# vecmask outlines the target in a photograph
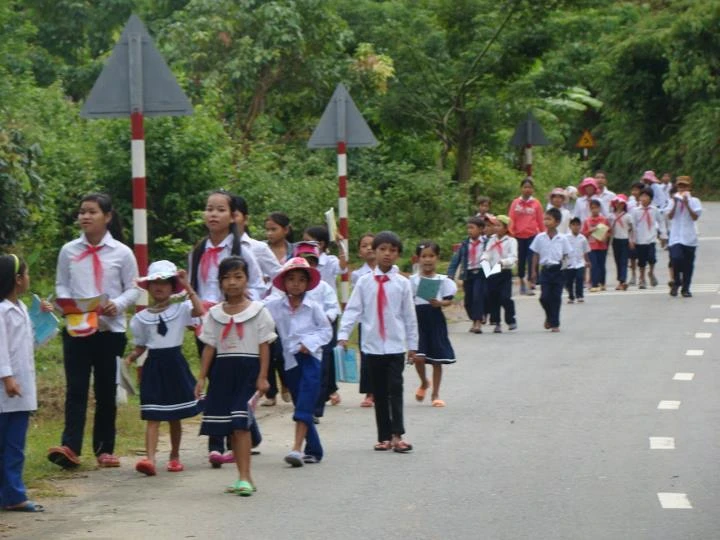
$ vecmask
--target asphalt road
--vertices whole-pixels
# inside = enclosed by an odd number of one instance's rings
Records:
[[[542,330],[543,316],[536,298],[517,298],[519,329],[514,333],[472,335],[466,321],[451,326],[451,337],[460,361],[446,370],[441,394],[449,406],[440,410],[414,401],[415,372],[408,368],[405,379],[407,437],[417,449],[410,455],[374,452],[375,432],[372,411],[360,408],[355,386],[343,385],[343,404],[329,408],[319,428],[327,452],[322,464],[292,470],[282,462],[292,436],[289,405],[279,405],[260,422],[266,439],[252,465],[259,492],[248,499],[222,493],[235,476],[231,467],[211,471],[205,461],[205,439],[194,436],[197,426],[189,426],[185,441],[185,473],[144,478],[133,471],[133,459],[125,459],[121,469],[97,471],[64,484],[73,497],[45,500],[48,510],[42,515],[0,514],[0,521],[14,527],[4,534],[17,538],[202,538],[346,539],[720,539],[719,402],[720,276],[715,272],[720,255],[720,204],[705,204],[693,299],[671,298],[667,293],[663,253],[659,267],[660,287],[643,291],[588,293],[585,305],[562,305],[560,334]]]

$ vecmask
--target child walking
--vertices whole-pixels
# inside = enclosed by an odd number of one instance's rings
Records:
[[[650,188],[646,187],[639,193],[639,205],[632,211],[633,225],[635,233],[635,245],[638,259],[639,277],[638,289],[647,289],[646,276],[646,267],[648,267],[648,276],[651,286],[655,287],[658,283],[654,270],[657,259],[655,245],[658,235],[663,246],[667,236],[666,232],[665,221],[656,207],[651,205],[653,192]]]
[[[419,263],[419,272],[410,277],[414,298],[419,337],[418,348],[415,358],[415,367],[421,382],[415,394],[417,401],[424,401],[427,389],[431,387],[431,403],[433,407],[445,407],[446,403],[439,397],[443,365],[455,363],[455,354],[449,339],[446,320],[442,308],[450,305],[457,290],[455,283],[445,275],[437,274],[436,270],[440,249],[437,243],[430,241],[424,241],[417,246],[416,253]],[[423,291],[421,284],[427,280],[439,281],[436,294],[429,298],[417,295]],[[426,376],[426,366],[429,362],[433,368],[432,387]]]
[[[15,255],[0,256],[0,378],[3,384],[0,388],[0,507],[7,511],[26,512],[44,512],[43,506],[27,499],[26,489],[22,479],[25,456],[26,435],[29,425],[30,412],[37,409],[34,353],[33,348],[33,329],[26,307],[19,297],[29,289],[30,280],[27,265]]]
[[[453,256],[448,269],[448,276],[454,276],[458,268],[461,268],[460,278],[463,284],[464,296],[464,306],[468,317],[472,322],[469,332],[481,334],[486,312],[484,304],[485,292],[485,276],[481,268],[481,259],[485,246],[485,239],[483,235],[485,228],[485,220],[474,215],[467,220],[467,230],[468,236],[462,243],[459,249]]]
[[[283,348],[285,379],[292,396],[294,405],[295,436],[292,449],[284,459],[293,467],[319,463],[325,454],[314,422],[314,412],[321,388],[322,367],[321,362],[322,348],[332,337],[331,325],[321,305],[311,300],[306,292],[316,288],[321,281],[320,272],[300,256],[288,260],[273,281],[275,288],[285,293],[284,297],[271,299],[266,305],[276,323]]]
[[[376,266],[376,259],[375,252],[372,247],[372,243],[375,235],[371,233],[365,233],[360,238],[358,242],[358,257],[365,262],[360,268],[352,271],[351,276],[351,284],[353,289],[362,275],[373,272]],[[365,355],[362,351],[362,326],[358,324],[358,341],[360,349],[360,369],[359,392],[365,394],[365,398],[360,402],[360,407],[369,408],[374,406],[374,399],[369,379],[367,361]]]
[[[504,311],[504,319],[510,331],[517,329],[514,301],[512,299],[512,269],[517,261],[517,241],[509,235],[509,229],[511,222],[509,216],[501,215],[495,217],[496,223],[496,233],[489,240],[482,258],[487,261],[491,268],[500,265],[500,272],[491,275],[487,280],[487,286],[488,310],[490,314],[490,324],[495,326],[494,333],[502,333],[500,314],[501,306]]]
[[[520,284],[520,295],[534,295],[533,286],[528,288],[524,280],[526,271],[526,265],[532,259],[529,247],[536,235],[544,230],[542,204],[533,197],[534,189],[534,184],[531,177],[527,177],[520,182],[521,195],[511,202],[508,212],[511,223],[510,233],[518,242],[518,276]]]
[[[171,451],[166,468],[168,472],[180,472],[184,470],[179,454],[182,432],[181,419],[195,416],[199,411],[194,392],[196,382],[182,353],[182,346],[186,327],[193,326],[193,317],[203,316],[204,311],[201,301],[186,279],[186,272],[178,270],[172,262],[161,260],[151,264],[146,277],[137,280],[137,286],[147,290],[152,300],[152,306],[134,315],[130,322],[135,348],[126,359],[128,365],[135,361],[147,350],[149,355],[143,365],[140,386],[141,418],[146,421],[146,457],[136,463],[136,471],[149,476],[156,476],[156,457],[160,423],[167,420],[170,428]],[[188,301],[173,303],[172,295],[177,295],[186,290]]]
[[[373,248],[376,252],[377,266],[374,271],[361,277],[353,291],[342,317],[338,339],[338,345],[345,347],[355,324],[359,321],[363,326],[363,336],[362,349],[366,354],[375,401],[375,414],[378,438],[374,449],[378,451],[392,450],[401,453],[412,451],[412,445],[402,439],[405,430],[403,414],[403,373],[406,351],[410,362],[414,361],[418,343],[418,330],[411,285],[408,279],[402,276],[394,265],[402,250],[402,243],[395,233],[385,231],[377,234],[373,241]]]
[[[688,176],[678,176],[676,180],[677,193],[673,196],[666,208],[667,218],[671,225],[669,235],[669,250],[673,274],[670,295],[676,297],[679,288],[683,297],[688,298],[692,296],[690,289],[691,281],[694,268],[695,253],[698,243],[696,223],[702,212],[701,200],[691,195],[692,178]]]
[[[551,207],[557,208],[561,213],[562,218],[557,231],[561,234],[567,234],[570,232],[569,228],[569,224],[571,217],[571,213],[565,206],[568,200],[567,192],[561,188],[554,188],[548,196],[549,202],[548,208]]]
[[[611,201],[611,206],[613,213],[611,216],[611,226],[610,231],[612,238],[612,245],[618,284],[615,289],[618,290],[627,290],[628,286],[627,281],[627,273],[630,250],[635,250],[634,239],[633,220],[627,209],[627,196],[623,194],[619,194]]]
[[[268,371],[270,343],[276,339],[273,320],[267,309],[260,303],[249,299],[247,295],[248,283],[248,265],[242,257],[230,256],[221,262],[218,271],[218,277],[225,301],[212,307],[205,316],[200,340],[205,344],[202,356],[202,363],[195,390],[195,397],[199,400],[209,377],[209,382],[200,434],[222,438],[230,435],[232,450],[239,477],[226,491],[243,496],[250,496],[256,489],[251,474],[251,427],[255,422],[254,412],[249,405],[256,392],[261,394],[268,389],[267,375]]]
[[[579,218],[575,217],[570,220],[570,234],[566,235],[570,248],[570,252],[567,267],[564,271],[565,277],[565,286],[568,292],[568,303],[573,304],[576,300],[579,304],[584,302],[584,281],[585,269],[590,266],[588,255],[590,248],[586,237],[581,232],[581,222]]]
[[[538,276],[541,287],[541,293],[540,302],[547,316],[543,326],[553,332],[559,332],[560,321],[559,317],[562,299],[562,291],[564,282],[562,270],[563,261],[570,255],[570,247],[566,237],[557,233],[557,227],[562,217],[558,209],[552,208],[545,212],[544,224],[547,231],[537,235],[530,247],[533,253],[531,281],[535,282]]]
[[[320,257],[318,266],[322,279],[332,286],[337,293],[337,277],[347,272],[348,267],[347,254],[342,251],[342,243],[339,243],[340,249],[339,257],[328,253],[330,245],[330,237],[327,227],[323,226],[313,226],[305,229],[303,236],[303,240],[308,241],[314,241],[318,243],[318,248],[320,253]]]
[[[80,237],[65,244],[60,250],[57,263],[56,292],[58,299],[78,299],[104,296],[108,299],[102,306],[102,311],[94,333],[77,333],[67,326],[63,334],[63,351],[66,382],[65,420],[61,446],[49,448],[48,460],[64,468],[73,468],[79,465],[82,450],[91,375],[93,380],[95,407],[92,448],[99,467],[120,467],[120,460],[114,454],[116,431],[116,417],[117,357],[124,357],[126,342],[126,312],[138,299],[140,292],[134,285],[139,272],[132,250],[123,243],[122,227],[108,195],[98,193],[84,196],[78,211],[78,221],[83,233]]]
[[[587,238],[591,250],[589,255],[590,261],[591,283],[590,292],[604,291],[606,288],[606,259],[608,246],[610,235],[610,228],[607,218],[601,214],[602,208],[601,200],[593,199],[589,202],[591,215],[583,222],[582,232]]]

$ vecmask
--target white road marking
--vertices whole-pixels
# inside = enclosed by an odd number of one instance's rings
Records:
[[[714,304],[709,307],[712,309],[720,309],[720,304]]]
[[[675,439],[672,437],[649,437],[650,450],[675,450]]]
[[[686,372],[679,372],[674,374],[673,380],[682,381],[692,381],[694,378],[694,373]]]
[[[702,332],[697,332],[694,337],[697,339],[708,339],[712,337],[712,333]]]
[[[704,350],[698,349],[690,349],[686,351],[685,355],[688,356],[703,356],[704,354]]]
[[[657,408],[661,410],[675,410],[680,409],[681,401],[663,400],[658,403]]]
[[[705,318],[703,321],[703,322],[708,323],[716,323],[720,322],[720,318]]]
[[[692,509],[692,506],[686,493],[676,493],[662,492],[657,494],[660,503],[663,509]]]

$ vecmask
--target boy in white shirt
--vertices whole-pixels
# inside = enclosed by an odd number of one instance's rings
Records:
[[[590,265],[588,257],[590,250],[589,244],[585,235],[581,234],[581,220],[576,217],[571,219],[570,224],[570,234],[567,235],[568,242],[571,250],[569,255],[567,267],[564,271],[565,277],[565,284],[568,294],[568,303],[573,304],[576,300],[579,304],[584,302],[584,292],[583,285],[585,270]]]
[[[345,347],[355,324],[360,321],[363,329],[362,350],[366,355],[375,401],[375,415],[379,440],[373,448],[378,451],[392,450],[399,453],[412,451],[412,445],[401,439],[405,431],[403,417],[403,373],[406,351],[410,362],[414,361],[418,343],[418,330],[412,290],[409,280],[401,275],[394,264],[402,251],[402,243],[395,233],[385,231],[377,234],[373,241],[377,264],[372,273],[366,274],[359,279],[351,295],[342,318],[338,335],[338,345]]]
[[[699,199],[690,195],[690,190],[692,183],[692,178],[688,176],[678,176],[676,180],[677,193],[670,200],[665,209],[666,216],[671,225],[669,233],[669,251],[672,267],[673,278],[670,292],[670,296],[677,296],[679,287],[683,297],[691,297],[690,287],[694,266],[695,253],[698,243],[696,223],[702,212],[702,207]]]
[[[633,226],[635,233],[635,243],[640,277],[638,289],[647,289],[645,278],[645,267],[649,267],[648,276],[651,286],[656,287],[658,282],[653,270],[657,261],[655,243],[659,236],[663,248],[667,238],[665,221],[657,208],[651,204],[653,197],[653,190],[646,186],[639,194],[639,205],[632,210]]]
[[[491,325],[495,325],[494,333],[501,333],[500,314],[500,308],[504,308],[505,321],[511,331],[517,328],[515,313],[515,305],[512,299],[512,268],[517,263],[518,255],[517,241],[508,234],[510,219],[507,215],[499,215],[494,218],[496,222],[496,234],[490,238],[481,259],[487,261],[492,269],[496,264],[500,264],[500,271],[491,275],[487,278],[487,294]]]

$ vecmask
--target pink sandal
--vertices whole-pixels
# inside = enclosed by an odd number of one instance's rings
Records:
[[[99,467],[104,468],[109,468],[120,467],[120,460],[115,456],[111,454],[107,453],[101,453],[97,458],[97,462]]]
[[[184,471],[184,467],[182,463],[181,463],[179,459],[173,459],[168,462],[167,467],[167,471],[170,472],[180,472]]]
[[[156,476],[156,469],[153,463],[148,459],[142,459],[136,463],[135,470],[140,473],[144,474],[148,476]]]

